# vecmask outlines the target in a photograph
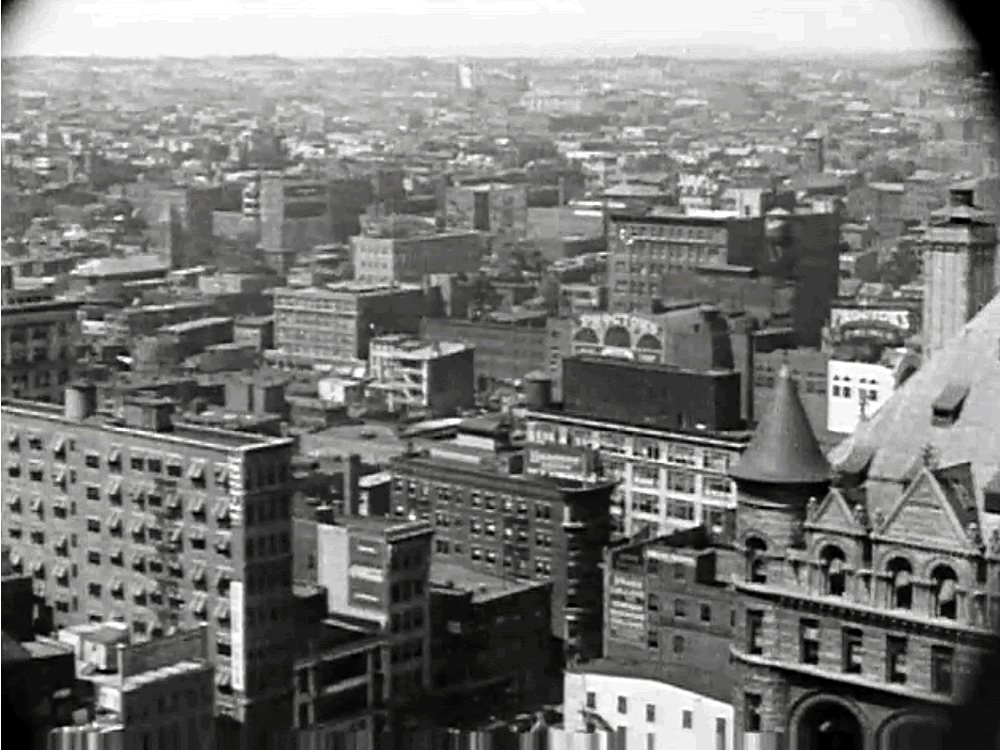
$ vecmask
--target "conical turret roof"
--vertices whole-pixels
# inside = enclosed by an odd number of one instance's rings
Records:
[[[830,476],[831,468],[818,443],[798,395],[797,388],[786,365],[782,367],[777,382],[774,400],[769,413],[760,422],[750,443],[730,473],[734,479],[753,482],[780,484],[806,484],[826,481]]]

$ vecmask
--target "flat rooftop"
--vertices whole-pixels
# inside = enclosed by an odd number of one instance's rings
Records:
[[[208,661],[183,660],[174,664],[143,672],[122,679],[118,673],[108,674],[101,673],[87,674],[82,674],[79,676],[98,685],[114,688],[118,688],[124,692],[135,690],[160,681],[213,669]]]
[[[432,559],[430,573],[430,582],[434,587],[473,592],[473,602],[485,601],[547,585],[548,581],[521,580],[493,575],[483,571],[472,570],[457,564]]]
[[[14,399],[3,399],[0,403],[0,408],[6,416],[21,416],[45,419],[64,426],[68,430],[83,426],[120,434],[124,437],[131,435],[157,439],[167,443],[171,442],[207,445],[218,449],[244,449],[293,444],[293,438],[279,438],[250,433],[239,432],[179,422],[175,422],[172,430],[160,432],[127,426],[106,414],[98,413],[80,422],[67,419],[62,406]]]

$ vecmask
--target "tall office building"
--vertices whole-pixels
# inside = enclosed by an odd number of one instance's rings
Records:
[[[733,698],[737,725],[736,750],[783,748],[940,748],[949,706],[964,699],[971,675],[987,649],[995,648],[1000,616],[1000,502],[996,424],[1000,423],[1000,300],[995,300],[888,400],[885,406],[826,458],[817,447],[788,371],[782,373],[772,407],[742,458],[730,472],[738,486],[737,539],[744,556],[742,573],[735,577],[738,628],[732,649],[739,675]]]
[[[326,183],[306,180],[292,180],[275,177],[265,177],[259,183],[258,207],[260,218],[261,243],[269,265],[279,273],[286,273],[293,264],[296,254],[310,251],[313,247],[331,242],[333,238],[333,214],[330,199],[330,189]],[[250,207],[244,202],[244,213]]]
[[[950,205],[936,213],[920,244],[923,251],[924,285],[923,327],[925,356],[933,356],[996,294],[997,229],[986,213],[973,206],[973,190],[957,186],[950,191]]]
[[[210,657],[216,668],[216,706],[221,720],[220,739],[226,748],[277,748],[291,725],[292,609],[290,487],[294,441],[173,423],[169,401],[145,397],[127,399],[122,420],[97,413],[95,386],[76,383],[67,389],[65,407],[7,399],[2,403],[3,427],[2,465],[4,534],[15,568],[33,575],[36,593],[53,607],[55,626],[116,620],[127,624],[135,639],[166,634],[176,629],[207,623]]]
[[[823,137],[819,132],[814,130],[803,137],[803,145],[802,164],[803,170],[808,174],[822,174],[825,168],[824,151],[824,141]]]
[[[310,366],[317,364],[356,364],[368,358],[369,342],[373,337],[386,333],[418,333],[425,308],[425,297],[421,288],[414,286],[380,286],[355,282],[345,282],[340,284],[306,288],[285,287],[274,290],[275,327],[274,334],[276,350],[267,354],[273,360],[287,364]]]
[[[75,376],[79,366],[78,347],[80,339],[80,326],[77,317],[80,301],[56,299],[51,293],[35,290],[30,292],[7,289],[5,280],[2,308],[2,345],[3,358],[2,395],[38,401],[57,402],[61,401],[65,384]]]

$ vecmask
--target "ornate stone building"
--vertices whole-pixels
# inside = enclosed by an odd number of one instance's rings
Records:
[[[941,747],[945,709],[964,696],[979,658],[995,643],[1000,620],[1000,301],[997,297],[960,331],[958,336],[893,395],[883,408],[826,458],[819,449],[787,369],[780,376],[773,406],[730,476],[738,483],[737,542],[745,556],[744,571],[734,580],[738,598],[737,629],[731,652],[739,672],[735,692],[736,750],[878,750]]]

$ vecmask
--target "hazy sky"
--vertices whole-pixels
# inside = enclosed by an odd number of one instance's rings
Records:
[[[574,50],[629,45],[639,49],[672,44],[748,44],[759,48],[918,49],[949,47],[963,40],[960,29],[937,0],[516,0],[22,0],[3,34],[3,54],[92,55],[120,56],[270,54],[299,57],[371,54],[497,54],[513,44],[521,54],[536,46],[540,53],[571,44]]]

